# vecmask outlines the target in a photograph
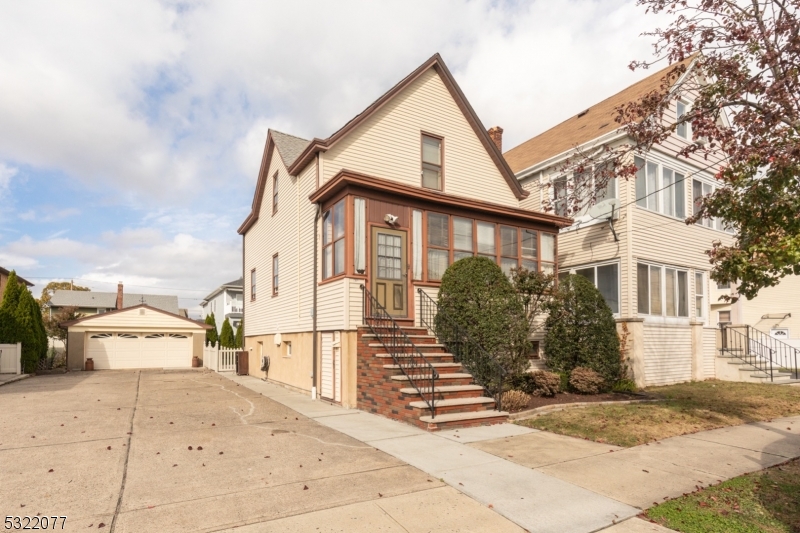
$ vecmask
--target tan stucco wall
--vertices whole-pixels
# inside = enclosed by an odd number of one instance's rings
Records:
[[[81,331],[82,332],[69,332],[67,342],[67,368],[70,370],[83,370],[84,366],[85,333]]]

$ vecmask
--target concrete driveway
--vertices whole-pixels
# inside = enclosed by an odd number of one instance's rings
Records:
[[[309,531],[388,532],[467,531],[522,532],[521,528],[444,483],[407,464],[215,374],[203,371],[143,371],[80,372],[32,378],[0,387],[0,510],[4,516],[67,516],[65,531],[103,530],[124,532],[169,531]]]

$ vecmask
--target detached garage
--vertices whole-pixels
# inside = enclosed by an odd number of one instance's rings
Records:
[[[61,324],[68,329],[67,346],[67,365],[70,370],[82,370],[86,360],[92,358],[95,369],[167,368],[191,368],[193,356],[202,357],[206,329],[211,326],[162,310],[144,304],[136,306],[91,316]]]

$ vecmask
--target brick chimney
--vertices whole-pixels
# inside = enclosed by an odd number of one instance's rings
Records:
[[[488,134],[495,144],[500,152],[502,153],[502,142],[503,128],[498,126],[494,126],[488,130]]]
[[[123,283],[120,281],[118,284],[117,294],[116,305],[116,310],[117,308],[119,310],[123,308]]]

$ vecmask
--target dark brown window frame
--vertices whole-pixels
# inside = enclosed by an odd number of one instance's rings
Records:
[[[445,140],[443,136],[438,135],[423,131],[422,131],[420,135],[420,186],[426,189],[440,191],[444,191],[445,187]],[[438,140],[440,144],[439,150],[440,154],[439,175],[439,188],[428,187],[424,185],[423,174],[426,165],[436,166],[435,164],[424,162],[424,141],[425,137]]]
[[[279,285],[276,281],[276,277],[277,279],[279,274],[280,273],[276,274],[276,263],[278,263],[279,258],[279,254],[275,253],[272,257],[272,297],[277,296],[279,291]]]
[[[272,190],[272,208],[273,206],[272,215],[276,214],[278,210],[278,180],[279,174],[277,170],[273,176],[272,185],[273,185]]]
[[[346,198],[342,198],[332,205],[325,212],[322,217],[322,263],[321,267],[322,273],[322,280],[328,280],[340,276],[345,275],[347,271],[347,259],[348,253],[347,232],[347,203]],[[343,267],[341,272],[336,272],[336,246],[339,241],[344,241],[343,250],[344,257],[342,263]],[[343,234],[337,239],[335,235],[335,212],[338,208],[342,210],[342,221],[344,228]],[[325,253],[327,248],[331,248],[331,272],[326,272]],[[325,243],[326,235],[326,217],[330,217],[331,231],[331,238],[330,242]]]
[[[256,298],[256,270],[254,267],[252,270],[251,268],[250,285],[251,301],[254,301]]]

